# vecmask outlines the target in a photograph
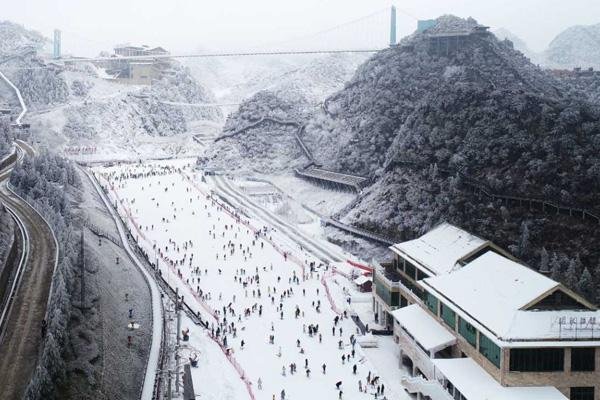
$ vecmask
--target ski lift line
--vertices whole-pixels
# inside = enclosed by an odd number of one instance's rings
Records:
[[[419,20],[419,18],[405,10],[402,10],[404,9],[398,7],[398,6],[394,4],[394,6],[396,9],[396,11],[401,13],[417,21]]]
[[[139,56],[110,57],[68,58],[63,58],[55,59],[55,61],[69,62],[73,63],[80,62],[107,61],[134,60],[138,60],[142,61],[147,60],[149,61],[161,59],[186,58],[206,58],[229,57],[262,56],[293,55],[327,54],[350,53],[375,53],[384,49],[378,48],[376,49],[354,49],[332,50],[315,50],[293,51],[278,51],[256,52],[242,52],[220,53],[179,54],[173,55],[169,54],[161,55]]]
[[[238,106],[242,103],[195,103],[175,102],[163,101],[159,101],[159,103],[169,105],[179,106],[200,107],[219,107],[234,106]]]
[[[385,7],[365,16],[357,18],[353,20],[342,23],[333,27],[329,28],[310,34],[299,36],[289,39],[277,42],[268,43],[263,45],[257,46],[258,49],[272,46],[276,46],[288,43],[311,38],[334,31],[339,29],[368,19],[381,14],[389,10],[389,7]]]

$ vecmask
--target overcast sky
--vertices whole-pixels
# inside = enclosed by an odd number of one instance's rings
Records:
[[[174,52],[189,52],[203,49],[218,50],[242,49],[314,33],[372,13],[391,5],[390,1],[376,0],[138,0],[2,0],[0,18],[17,22],[51,37],[54,27],[63,30],[63,51],[88,56],[96,55],[102,49],[110,50],[115,43],[161,45]],[[542,51],[553,37],[568,26],[600,23],[600,0],[404,0],[396,3],[399,10],[399,36],[412,32],[417,27],[415,18],[426,19],[449,13],[463,17],[472,16],[481,23],[495,27],[504,27],[520,37],[534,50]],[[385,32],[384,18],[379,25],[372,18],[373,31]],[[350,28],[346,28],[347,42],[352,41]],[[365,33],[358,30],[355,35],[362,38]]]

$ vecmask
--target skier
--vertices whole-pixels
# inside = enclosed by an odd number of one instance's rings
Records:
[[[322,370],[323,374],[326,374],[326,366],[325,362],[322,366]]]

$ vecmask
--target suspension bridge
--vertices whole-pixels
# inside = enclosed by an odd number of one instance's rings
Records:
[[[239,51],[224,51],[164,54],[128,55],[93,57],[63,57],[60,53],[62,47],[60,42],[62,35],[55,35],[54,41],[60,41],[55,43],[52,61],[59,63],[106,62],[122,60],[139,61],[157,61],[163,59],[195,59],[225,57],[304,55],[333,54],[342,53],[374,53],[397,43],[397,16],[398,10],[394,5],[376,11],[368,15],[343,23],[331,28],[307,35]],[[413,19],[417,19],[402,11],[403,15],[408,15]]]

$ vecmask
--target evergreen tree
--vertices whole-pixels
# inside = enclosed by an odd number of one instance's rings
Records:
[[[590,272],[586,266],[581,275],[577,284],[577,291],[583,296],[587,299],[593,302],[594,300],[594,286],[592,276]]]
[[[558,257],[556,253],[554,253],[551,260],[550,264],[551,278],[552,279],[558,282],[562,281],[562,277],[563,275],[561,265]]]
[[[523,222],[521,228],[521,236],[519,244],[519,256],[523,256],[528,253],[527,252],[529,248],[530,242],[530,234],[528,224],[527,222]]]
[[[539,272],[547,274],[546,273],[550,272],[549,267],[549,257],[548,253],[545,248],[544,246],[541,251],[541,256]]]
[[[577,290],[578,281],[579,279],[577,271],[577,264],[576,259],[571,259],[564,278],[564,284],[569,288],[573,290]]]

